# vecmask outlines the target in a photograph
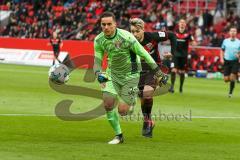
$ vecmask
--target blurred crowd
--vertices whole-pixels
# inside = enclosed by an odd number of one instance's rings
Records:
[[[100,31],[99,25],[97,20],[103,11],[111,11],[115,13],[118,23],[119,28],[128,29],[128,22],[131,17],[141,17],[146,23],[146,31],[173,30],[176,28],[177,22],[180,18],[185,18],[188,23],[188,29],[196,39],[199,45],[219,47],[230,25],[234,24],[240,27],[240,17],[232,12],[227,15],[223,15],[221,0],[218,0],[215,10],[202,10],[197,13],[188,12],[184,9],[177,13],[175,6],[177,0],[100,0],[21,0],[2,0],[1,5],[7,6],[12,12],[9,18],[9,24],[6,26],[1,28],[0,33],[1,36],[6,36],[24,38],[48,38],[52,35],[53,31],[57,31],[63,39],[88,40],[92,40]],[[218,22],[214,21],[218,18]]]

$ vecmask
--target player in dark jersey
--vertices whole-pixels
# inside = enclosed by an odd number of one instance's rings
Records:
[[[50,38],[50,42],[49,45],[52,45],[54,56],[55,59],[53,61],[53,65],[55,64],[55,60],[56,60],[60,63],[61,63],[59,59],[58,58],[60,52],[60,48],[62,48],[63,44],[61,39],[58,35],[57,32],[53,32],[52,38]]]
[[[178,24],[178,28],[175,33],[177,40],[177,44],[176,51],[173,57],[171,65],[172,70],[171,71],[171,87],[169,90],[169,92],[174,93],[174,85],[176,77],[176,73],[178,73],[180,76],[180,85],[179,92],[182,93],[183,91],[183,86],[185,78],[185,72],[187,63],[187,59],[189,43],[190,41],[194,42],[191,44],[195,45],[195,42],[193,36],[187,31],[186,26],[186,22],[184,19],[180,19]]]
[[[158,49],[158,43],[162,41],[165,41],[169,39],[171,43],[171,51],[173,54],[176,47],[176,38],[173,32],[144,32],[144,22],[142,19],[138,18],[134,18],[130,20],[130,29],[132,33],[141,44],[148,52],[159,66],[163,63],[161,63],[160,55]],[[141,60],[142,67],[142,71],[140,75],[139,86],[140,94],[139,94],[141,101],[141,107],[144,118],[143,126],[142,131],[142,135],[146,137],[152,137],[152,132],[154,125],[154,123],[151,118],[151,112],[153,104],[153,93],[157,86],[155,81],[153,77],[155,76],[150,72],[151,70],[150,66],[143,60]],[[172,53],[166,53],[165,57],[170,57]]]

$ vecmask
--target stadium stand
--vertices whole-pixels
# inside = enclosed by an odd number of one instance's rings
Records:
[[[146,23],[145,31],[174,30],[176,27],[176,22],[181,18],[186,18],[188,23],[188,28],[197,40],[200,46],[220,47],[221,44],[230,26],[234,24],[238,26],[240,31],[240,17],[234,12],[230,11],[226,16],[223,10],[223,0],[214,0],[210,1],[204,0],[130,0],[123,1],[119,0],[45,0],[3,0],[0,4],[1,11],[11,11],[9,18],[8,24],[0,27],[0,36],[7,37],[30,38],[41,38],[45,39],[50,37],[53,31],[57,31],[63,39],[80,40],[87,40],[92,41],[97,33],[98,34],[100,30],[97,21],[102,12],[107,11],[111,11],[115,13],[120,28],[128,29],[128,19],[134,17],[141,17]],[[207,69],[211,68],[212,72],[218,70],[218,60],[214,56],[201,58],[202,54],[190,60],[190,66],[192,70],[203,69]],[[190,52],[193,53],[194,49]],[[198,53],[202,53],[200,50]]]

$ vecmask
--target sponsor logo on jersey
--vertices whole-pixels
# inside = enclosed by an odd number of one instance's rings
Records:
[[[161,37],[166,37],[166,33],[164,32],[160,32],[162,31],[158,32],[160,38]]]
[[[150,41],[150,43],[147,43],[144,47],[146,51],[150,54],[154,53],[150,51],[153,49],[153,45]]]

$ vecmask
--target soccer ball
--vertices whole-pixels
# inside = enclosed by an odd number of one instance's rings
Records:
[[[69,79],[69,70],[67,66],[63,64],[56,64],[52,66],[51,66],[49,70],[49,78],[52,82],[57,84],[60,85],[66,83]]]

